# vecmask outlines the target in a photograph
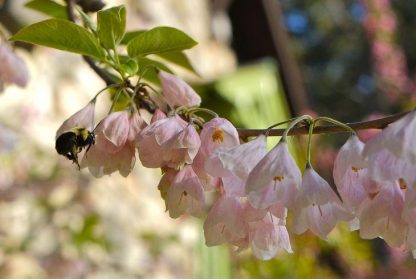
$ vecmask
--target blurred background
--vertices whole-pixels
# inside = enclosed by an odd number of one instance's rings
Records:
[[[55,132],[64,120],[82,107],[105,85],[88,67],[79,56],[50,49],[17,44],[15,50],[28,67],[29,79],[25,88],[6,83],[0,96],[0,278],[304,278],[308,276],[324,278],[415,278],[416,263],[407,252],[387,247],[382,240],[360,240],[356,232],[349,233],[346,226],[339,225],[330,235],[328,241],[323,241],[308,233],[300,236],[290,235],[294,254],[281,254],[269,261],[258,261],[249,250],[237,253],[229,246],[205,248],[201,221],[188,217],[169,219],[157,189],[161,171],[146,169],[137,162],[133,173],[126,179],[117,174],[95,180],[86,170],[81,171],[54,150]],[[128,13],[128,30],[144,29],[159,25],[168,25],[184,30],[200,43],[187,53],[200,77],[175,67],[176,72],[192,83],[203,98],[203,106],[213,109],[239,127],[261,128],[303,113],[328,116],[347,122],[374,118],[414,107],[416,94],[416,1],[412,0],[193,0],[114,0],[105,2],[108,6],[126,4]],[[11,34],[28,24],[44,19],[42,15],[26,8],[23,0],[1,0],[0,5],[0,22]],[[330,181],[336,150],[347,137],[343,134],[314,137],[313,162],[316,169]],[[300,137],[292,147],[301,165],[304,160],[303,141]],[[105,115],[110,100],[101,97],[97,114]],[[364,141],[376,131],[365,131],[360,135]]]

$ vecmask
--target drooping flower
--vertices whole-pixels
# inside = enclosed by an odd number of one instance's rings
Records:
[[[185,164],[192,164],[193,160],[198,152],[201,144],[200,138],[198,133],[195,128],[192,124],[188,124],[186,127],[171,138],[162,145],[163,149],[163,159],[166,166],[173,168],[177,168]]]
[[[76,128],[84,128],[90,131],[92,131],[94,127],[95,104],[95,99],[92,100],[92,101],[88,103],[85,107],[78,111],[67,119],[62,124],[59,128],[56,133],[56,138],[60,136],[63,133],[71,129]]]
[[[376,135],[368,141],[363,151],[364,157],[371,157],[383,149],[387,149],[398,158],[402,159],[409,162],[414,165],[416,165],[416,142],[413,137],[416,133],[416,111],[412,111],[407,114],[397,121],[388,125],[382,132]]]
[[[402,214],[404,205],[404,195],[400,188],[398,182],[387,181],[378,183],[379,186],[378,191],[368,194],[368,198],[363,202],[358,213],[358,217],[360,221],[360,236],[365,239],[372,239],[378,237],[382,237],[390,246],[399,247],[404,243],[408,226],[407,225],[402,218]]]
[[[127,176],[131,171],[135,163],[135,143],[138,133],[147,125],[137,112],[133,113],[125,111],[111,113],[100,122],[95,130],[96,138],[96,144],[92,146],[81,162],[81,167],[88,167],[89,171],[96,177],[100,177],[106,174],[110,174],[118,170],[122,176]]]
[[[243,217],[243,208],[239,199],[233,196],[223,195],[216,201],[210,210],[204,224],[204,232],[206,244],[208,246],[212,246],[219,245],[226,242],[233,244],[238,243],[242,240],[247,237],[248,230],[248,226]]]
[[[267,151],[266,148],[266,138],[264,135],[260,135],[255,139],[244,144],[226,148],[220,148],[208,157],[205,163],[205,170],[213,176],[222,177],[229,176],[231,173],[243,180],[247,179],[250,172],[254,167],[265,155]]]
[[[178,172],[178,171],[174,169],[169,168],[163,171],[165,171],[165,172],[158,184],[158,189],[160,192],[162,199],[165,200],[166,209],[167,211],[167,206],[166,201],[168,190],[172,184],[174,179],[176,176]]]
[[[340,201],[331,187],[322,177],[317,174],[311,166],[308,163],[303,176],[302,185],[297,200],[297,205],[294,214],[294,231],[299,234],[305,232],[308,228],[315,234],[324,240],[339,220],[350,220],[354,218],[341,207]]]
[[[136,143],[139,155],[140,160],[145,167],[152,168],[158,168],[164,166],[166,163],[164,159],[164,154],[165,150],[163,146],[171,139],[176,135],[182,131],[188,124],[177,115],[175,114],[174,116],[163,118],[152,123],[144,129],[140,133]]]
[[[262,209],[254,208],[247,199],[244,199],[242,205],[243,205],[244,215],[244,220],[249,223],[251,222],[255,222],[260,221],[268,214],[268,209]],[[280,219],[280,216],[278,216],[274,215],[277,217]]]
[[[248,223],[250,227],[249,236],[249,240],[251,248],[256,257],[262,260],[268,260],[272,258],[281,250],[285,250],[290,253],[292,253],[288,231],[284,225],[279,225],[279,219],[272,215],[268,214],[262,220],[255,222]]]
[[[388,181],[398,181],[401,187],[406,187],[412,185],[416,182],[416,165],[411,164],[410,162],[394,156],[391,152],[386,149],[383,149],[378,152],[374,154],[369,158],[368,167],[370,176],[373,180],[381,182]]]
[[[208,174],[205,169],[205,165],[206,159],[218,149],[221,148],[233,147],[239,145],[239,137],[236,129],[227,119],[216,117],[204,124],[200,134],[201,144],[199,151],[194,160],[193,167],[204,186],[205,190],[210,190],[216,187],[219,181],[218,179]]]
[[[239,138],[238,133],[235,127],[227,120],[223,118],[216,117],[209,121],[204,124],[200,135],[201,141],[201,150],[206,157],[210,156],[213,152],[219,148],[233,147],[239,145]]]
[[[181,79],[174,75],[161,70],[158,75],[161,83],[163,93],[168,104],[172,108],[180,106],[192,107],[193,106],[199,106],[201,102],[200,96],[193,90],[191,86]]]
[[[238,196],[240,197],[245,196],[245,181],[253,167],[263,158],[266,153],[266,138],[263,134],[256,138],[256,139],[244,144],[231,147],[219,148],[205,160],[205,171],[210,175],[214,177],[221,177],[224,191],[229,195]]]
[[[297,166],[289,152],[287,145],[285,141],[280,141],[253,169],[250,173],[247,179],[245,188],[250,202],[255,208],[266,208],[280,201],[285,207],[289,207],[293,206],[301,181],[301,175]]]
[[[345,206],[354,213],[363,200],[367,197],[367,193],[365,189],[365,184],[371,183],[365,161],[361,154],[364,147],[364,143],[362,143],[356,135],[352,135],[341,148],[338,153],[334,163],[333,175],[335,184]]]
[[[55,148],[57,152],[75,163],[80,167],[78,158],[78,154],[84,155],[83,150],[88,150],[95,142],[95,137],[91,130],[93,129],[94,121],[94,116],[95,100],[93,100],[85,107],[66,120],[64,122],[56,132],[55,144]]]
[[[173,180],[172,185],[167,189],[166,203],[169,214],[171,218],[177,218],[186,213],[196,217],[201,217],[205,204],[204,189],[193,169],[191,165],[186,165],[183,169],[178,172]]]
[[[24,61],[16,55],[7,42],[1,42],[0,38],[0,66],[1,64],[0,71],[0,91],[2,91],[3,83],[12,83],[22,87],[26,86],[29,78],[28,70],[26,65]]]

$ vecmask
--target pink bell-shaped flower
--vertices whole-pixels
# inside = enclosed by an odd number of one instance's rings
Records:
[[[374,154],[369,159],[368,167],[370,176],[373,180],[381,182],[388,181],[397,181],[403,186],[407,185],[412,186],[416,181],[416,166],[407,161],[402,159],[395,156],[390,152],[386,149],[384,149]]]
[[[290,253],[293,252],[291,248],[290,241],[287,229],[284,225],[279,225],[279,219],[272,215],[267,215],[260,221],[250,223],[250,227],[249,240],[251,248],[256,257],[262,260],[268,260],[274,257],[279,251],[284,250]]]
[[[194,160],[193,167],[204,186],[205,190],[211,190],[218,186],[219,180],[206,172],[205,167],[205,160],[218,149],[232,147],[239,145],[239,137],[236,129],[227,119],[217,117],[212,119],[203,125],[203,128],[200,134],[201,144],[199,151]]]
[[[339,151],[334,164],[333,177],[339,193],[342,198],[344,207],[352,213],[355,214],[361,204],[367,197],[368,191],[372,192],[372,189],[377,187],[374,180],[372,179],[362,154],[364,147],[364,143],[360,141],[356,135],[352,135],[341,148]]]
[[[201,150],[206,157],[211,155],[214,151],[221,147],[233,147],[239,145],[239,138],[238,133],[235,127],[227,120],[223,118],[216,117],[204,124],[200,135],[201,141]]]
[[[226,242],[233,244],[238,242],[247,237],[248,229],[247,223],[244,222],[243,213],[243,208],[239,199],[231,196],[223,195],[214,204],[209,212],[204,224],[204,231],[206,243],[207,246],[212,246],[219,245]]]
[[[96,138],[96,144],[92,146],[82,161],[81,167],[87,167],[95,177],[100,177],[106,174],[110,174],[118,170],[122,176],[127,176],[131,171],[135,162],[135,143],[138,133],[147,125],[137,112],[133,113],[125,111],[111,113],[100,122],[95,130]]]
[[[160,80],[163,93],[168,104],[172,108],[182,106],[191,107],[195,106],[199,106],[201,102],[201,98],[186,82],[174,75],[167,72],[161,70],[158,75]]]
[[[404,243],[408,226],[407,225],[402,218],[402,214],[404,205],[404,195],[400,188],[398,182],[393,182],[387,181],[379,184],[379,189],[377,192],[369,193],[367,199],[362,204],[358,213],[358,217],[360,221],[360,237],[367,239],[372,239],[378,237],[382,237],[390,246],[399,247]]]
[[[211,176],[224,177],[234,174],[243,180],[247,179],[248,175],[257,163],[264,157],[267,152],[266,147],[266,138],[264,135],[260,135],[255,139],[244,144],[233,147],[217,149],[210,157],[208,157],[205,163],[205,169]]]
[[[205,169],[208,174],[214,177],[220,177],[223,184],[224,191],[229,195],[238,196],[240,197],[245,196],[245,181],[252,168],[263,158],[266,153],[266,138],[263,134],[256,138],[256,139],[244,144],[231,147],[219,148],[205,160]],[[246,159],[250,157],[250,161]]]
[[[78,111],[62,123],[62,124],[59,128],[56,133],[56,138],[58,138],[61,134],[70,130],[74,128],[81,128],[86,129],[91,132],[94,128],[95,103],[95,99],[92,100],[92,101],[88,103],[85,107]]]
[[[248,201],[247,199],[243,199],[242,206],[243,204],[244,216],[244,220],[249,223],[251,222],[255,222],[260,221],[268,214],[268,210],[266,209],[260,209],[252,207],[252,205]]]
[[[190,165],[186,165],[181,171],[179,171],[173,180],[172,185],[167,189],[166,203],[169,214],[171,218],[179,218],[182,214],[187,213],[193,216],[198,217],[202,216],[205,204],[204,189],[197,176]]]
[[[167,143],[176,135],[182,131],[188,124],[177,115],[165,118],[155,121],[141,131],[137,140],[136,144],[138,151],[140,160],[145,167],[152,168],[158,168],[164,166],[166,163],[164,159],[165,150],[163,146]]]
[[[383,149],[387,149],[398,158],[402,159],[416,166],[416,142],[413,137],[416,133],[416,110],[410,112],[397,121],[388,125],[382,132],[376,135],[368,141],[364,149],[363,153],[365,157],[369,157]]]
[[[65,120],[56,133],[56,140],[55,147],[57,152],[71,160],[80,167],[78,157],[79,152],[83,157],[83,153],[81,153],[84,149],[88,150],[95,142],[95,137],[92,131],[94,124],[94,119],[95,99],[94,99],[79,111],[66,120]]]
[[[168,190],[172,184],[174,179],[176,176],[178,172],[178,171],[174,169],[168,168],[165,172],[158,184],[158,189],[160,192],[162,198],[165,202],[166,208],[167,211],[167,206],[166,201]]]
[[[266,208],[280,201],[285,207],[289,207],[293,206],[301,181],[301,175],[299,169],[289,152],[287,145],[285,141],[280,141],[251,171],[247,179],[245,188],[250,202],[255,208]]]
[[[172,168],[177,168],[185,164],[192,164],[193,160],[198,152],[201,144],[200,138],[198,133],[195,128],[192,124],[188,124],[186,127],[171,138],[164,144],[162,145],[163,149],[163,160],[165,161],[165,165]]]
[[[294,213],[294,231],[299,234],[305,232],[308,228],[315,234],[324,239],[335,226],[338,220],[352,220],[353,216],[349,214],[341,207],[339,199],[328,183],[323,178],[317,174],[308,163],[303,176],[302,185],[297,200],[297,207]]]

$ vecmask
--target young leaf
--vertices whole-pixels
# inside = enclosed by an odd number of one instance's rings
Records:
[[[170,27],[157,27],[147,31],[143,32],[138,35],[129,42],[127,46],[127,50],[130,57],[145,56],[149,54],[155,54],[174,51],[178,51],[191,48],[197,44],[193,39],[183,32],[177,29]]]
[[[58,19],[50,19],[45,21],[39,22],[25,27],[17,32],[17,33],[9,39],[15,41],[20,41],[45,46],[62,50],[81,54],[98,58],[100,59],[104,57],[104,52],[100,47],[95,37],[84,28],[66,20]]]
[[[138,71],[139,70],[138,63],[133,59],[127,56],[121,55],[119,55],[119,60],[121,64],[120,66],[123,71],[132,76],[133,75],[135,75]]]
[[[186,55],[183,52],[177,51],[173,52],[170,52],[160,53],[156,55],[167,61],[182,67],[182,68],[186,69],[199,76],[199,75],[196,71]]]
[[[129,31],[125,33],[123,38],[119,44],[126,45],[134,38],[138,35],[146,31],[144,30],[137,30],[135,31]]]
[[[138,57],[136,60],[138,64],[140,71],[140,75],[143,75],[143,78],[155,84],[160,85],[160,82],[157,73],[156,69],[161,69],[166,72],[173,73],[172,70],[162,63],[151,59],[142,57]]]
[[[109,9],[103,10],[98,12],[97,17],[97,30],[98,36],[101,42],[106,48],[110,49],[114,49],[116,45],[120,42],[123,37],[125,31],[126,21],[126,10],[124,6],[118,6]]]
[[[66,10],[64,6],[51,0],[33,0],[26,3],[25,6],[26,7],[42,13],[47,15],[51,17],[57,18],[68,19]]]

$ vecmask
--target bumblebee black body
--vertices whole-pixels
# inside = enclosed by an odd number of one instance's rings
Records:
[[[93,132],[91,132],[85,128],[74,128],[63,133],[57,137],[55,147],[57,152],[75,163],[80,167],[78,160],[77,154],[81,152],[83,148],[87,147],[86,153],[89,149],[95,142],[95,136]]]

